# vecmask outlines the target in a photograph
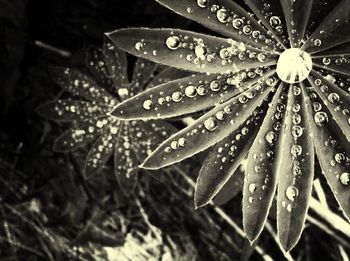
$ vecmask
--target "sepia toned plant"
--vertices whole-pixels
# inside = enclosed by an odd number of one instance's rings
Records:
[[[143,168],[156,169],[168,166],[210,148],[210,152],[204,162],[197,181],[195,193],[195,203],[197,207],[206,205],[223,188],[242,161],[247,157],[243,194],[243,226],[249,240],[254,241],[262,231],[275,195],[277,200],[277,224],[278,236],[285,251],[291,250],[299,240],[303,229],[312,189],[315,160],[318,160],[331,189],[346,217],[350,217],[350,116],[349,112],[350,34],[349,28],[350,0],[333,1],[271,0],[258,1],[248,0],[241,6],[231,0],[156,0],[161,4],[177,13],[198,23],[222,35],[221,37],[177,29],[161,29],[135,28],[121,29],[108,34],[111,40],[122,49],[134,55],[162,64],[194,72],[195,74],[158,85],[118,104],[112,114],[123,120],[162,119],[190,115],[195,112],[204,111],[203,115],[187,127],[166,139],[143,163]]]
[[[94,78],[73,68],[54,68],[51,72],[53,78],[61,87],[78,98],[74,99],[60,99],[40,106],[37,111],[41,116],[60,122],[72,122],[74,126],[68,130],[57,139],[54,145],[56,151],[65,152],[74,150],[93,142],[92,146],[87,156],[84,169],[86,175],[92,174],[100,170],[114,153],[114,163],[115,173],[120,186],[125,193],[129,193],[135,186],[139,169],[139,165],[162,140],[174,132],[174,127],[166,122],[148,121],[126,121],[120,120],[110,114],[114,107],[120,102],[155,84],[159,84],[177,75],[178,71],[173,69],[165,69],[150,82],[156,67],[154,63],[140,59],[136,60],[131,83],[128,82],[126,55],[108,40],[106,40],[102,49],[92,48],[87,52],[86,65]]]

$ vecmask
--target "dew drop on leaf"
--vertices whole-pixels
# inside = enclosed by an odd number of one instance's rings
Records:
[[[341,183],[344,185],[348,185],[350,181],[350,174],[347,172],[343,172],[340,176],[339,178]]]
[[[217,128],[217,124],[216,120],[212,117],[209,117],[206,121],[205,119],[204,126],[208,131],[213,131]]]
[[[316,124],[316,125],[321,126],[325,125],[328,121],[328,116],[325,112],[319,111],[314,115],[314,120]]]
[[[286,196],[289,200],[294,201],[295,199],[298,195],[298,190],[297,188],[293,186],[289,186],[286,190]]]
[[[166,44],[168,48],[172,50],[176,50],[180,45],[180,41],[179,37],[175,36],[171,36],[166,39]]]

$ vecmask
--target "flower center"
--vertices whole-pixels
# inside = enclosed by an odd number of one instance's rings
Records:
[[[300,82],[307,78],[312,68],[312,60],[310,55],[304,51],[298,48],[291,48],[284,51],[280,56],[277,63],[277,73],[280,79],[285,82],[290,83],[295,83]]]

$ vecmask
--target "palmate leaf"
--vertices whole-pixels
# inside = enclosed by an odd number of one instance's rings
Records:
[[[313,0],[303,1],[305,0],[292,0],[294,1],[286,0],[280,0],[283,10],[290,41],[290,46],[296,48],[301,46],[302,42],[310,15],[311,9],[313,4]]]
[[[262,23],[273,35],[276,40],[281,44],[283,48],[287,49],[289,42],[287,38],[288,33],[282,30],[287,27],[285,21],[282,15],[283,13],[282,8],[278,1],[270,0],[261,1],[251,0],[245,0],[245,2],[248,6]]]
[[[237,196],[242,190],[243,185],[244,181],[244,170],[241,170],[241,167],[238,167],[228,180],[216,195],[214,196],[213,201],[215,205],[220,206],[226,203]]]
[[[275,64],[277,60],[277,54],[264,51],[250,47],[241,42],[237,42],[231,39],[226,39],[188,31],[176,29],[159,29],[137,28],[129,28],[127,29],[120,29],[108,34],[114,43],[124,50],[134,55],[159,63],[169,66],[185,70],[203,73],[230,73],[239,71],[239,70],[266,66]]]
[[[50,70],[52,78],[58,83],[61,87],[74,95],[80,96],[90,101],[95,101],[96,103],[109,105],[114,106],[119,102],[115,98],[110,95],[107,91],[100,87],[88,76],[74,69],[58,67],[55,67]]]
[[[114,124],[110,124],[109,126],[105,128],[103,132],[94,143],[89,152],[86,158],[84,169],[87,176],[99,171],[103,167],[110,157],[115,149],[115,142],[118,138],[118,134],[120,126],[120,121],[116,121]]]
[[[254,70],[245,71],[234,74],[220,75],[204,75],[200,74],[194,75],[162,84],[138,95],[133,97],[118,105],[112,113],[115,116],[122,119],[140,119],[163,118],[169,118],[191,113],[208,108],[235,96],[247,89],[259,80],[263,81],[263,70],[258,69],[258,73]],[[266,73],[267,77],[274,73],[274,70]]]
[[[278,172],[276,171],[277,165],[277,148],[280,138],[280,131],[287,100],[287,94],[288,89],[281,83],[270,105],[260,129],[254,141],[253,145],[249,148],[248,163],[246,168],[243,193],[243,227],[248,239],[252,242],[259,236],[263,228],[269,212],[276,189]]]
[[[313,89],[309,88],[308,90],[302,89],[305,94],[308,92],[310,97],[315,97],[312,99],[308,98],[306,102],[309,115],[309,117],[313,119],[310,125],[313,134],[313,138],[318,159],[322,169],[322,172],[325,176],[332,191],[347,219],[349,220],[350,214],[350,168],[349,159],[350,143],[345,139],[344,135],[338,125],[331,119],[331,115],[327,108],[321,105],[320,100],[316,99],[317,96]]]
[[[277,233],[282,246],[287,251],[291,250],[299,240],[303,229],[311,195],[314,172],[314,147],[311,136],[310,125],[310,120],[306,113],[305,103],[300,86],[292,85],[289,90],[288,97],[287,109],[281,134],[281,141],[278,146],[277,173],[279,173],[278,181],[277,204]]]
[[[55,151],[64,152],[71,151],[83,146],[94,140],[97,136],[101,134],[106,126],[112,122],[116,120],[109,116],[105,116],[97,119],[92,119],[82,122],[80,122],[65,132],[59,137],[55,140],[54,149]]]
[[[132,140],[130,140],[129,128],[127,123],[123,122],[120,128],[119,134],[116,139],[115,146],[114,162],[115,174],[121,189],[125,194],[129,195],[136,185],[139,169],[139,162],[132,146],[133,145]]]
[[[349,0],[342,0],[334,9],[323,21],[320,25],[315,31],[308,39],[305,43],[302,48],[308,53],[313,54],[340,44],[342,44],[350,41],[350,36],[348,32],[350,23],[349,19],[350,15],[350,4]]]
[[[166,140],[147,158],[143,164],[144,168],[154,169],[163,167],[182,160],[208,148],[234,131],[243,123],[245,122],[257,107],[261,105],[268,96],[270,92],[274,91],[273,87],[278,82],[274,77],[270,77],[271,81],[267,80],[270,86],[265,83],[262,85],[256,83],[255,87],[238,96],[219,105],[198,119],[192,124]]]
[[[182,16],[195,21],[206,27],[223,35],[259,48],[268,46],[275,47],[276,42],[269,36],[264,28],[245,10],[234,2],[229,0],[201,0],[197,1],[193,0],[180,0],[176,1],[170,0],[156,0],[161,4],[174,11]],[[266,44],[266,39],[268,40]]]
[[[346,92],[334,84],[329,81],[317,72],[312,71],[308,78],[310,83],[314,87],[316,92],[320,97],[323,102],[327,107],[329,109],[332,116],[337,124],[341,129],[345,135],[348,141],[350,141],[350,130],[349,117],[347,113],[345,112],[349,110],[350,98],[350,94]]]
[[[39,115],[47,119],[63,122],[76,121],[82,121],[93,118],[104,116],[108,112],[112,110],[112,107],[105,105],[97,105],[96,103],[76,100],[56,100],[58,101],[53,101],[39,106],[36,111]]]
[[[251,117],[233,132],[211,148],[209,153],[203,164],[196,182],[195,193],[195,206],[200,207],[206,205],[225,185],[240,165],[242,161],[246,157],[251,145],[253,142],[263,117],[264,109],[257,109]]]

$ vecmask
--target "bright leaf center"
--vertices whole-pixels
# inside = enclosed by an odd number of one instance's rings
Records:
[[[300,82],[307,78],[312,68],[312,60],[310,55],[304,51],[298,48],[291,48],[284,51],[280,56],[277,63],[277,73],[280,79],[285,82],[290,83],[295,83]]]

